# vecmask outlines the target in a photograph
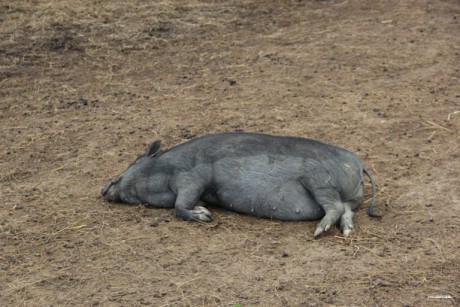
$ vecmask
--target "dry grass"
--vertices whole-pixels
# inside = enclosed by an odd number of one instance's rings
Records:
[[[458,304],[460,272],[458,234],[460,228],[458,143],[459,139],[459,5],[454,1],[378,1],[276,1],[267,5],[253,1],[193,1],[185,3],[173,1],[110,1],[104,4],[83,0],[75,2],[61,1],[19,1],[0,5],[0,145],[0,266],[4,273],[0,279],[0,295],[6,305],[62,305],[66,304],[183,306],[196,305],[273,305],[282,306],[363,305],[442,306]],[[356,234],[345,239],[336,228],[316,241],[311,237],[316,223],[286,223],[257,219],[213,208],[214,222],[207,224],[189,224],[176,220],[172,211],[106,204],[99,196],[99,188],[134,159],[152,140],[161,139],[167,148],[191,137],[219,131],[256,131],[318,138],[354,150],[374,172],[378,182],[378,206],[385,215],[381,221],[367,218],[364,204],[355,215]],[[433,298],[445,294],[451,298]]]

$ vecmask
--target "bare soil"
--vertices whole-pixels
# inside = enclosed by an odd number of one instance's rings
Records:
[[[6,306],[121,305],[184,306],[453,306],[460,302],[460,159],[459,142],[460,108],[460,2],[455,0],[269,1],[240,0],[220,1],[161,1],[20,0],[0,2],[0,304]],[[378,180],[378,208],[385,216],[379,221],[365,215],[370,193],[355,215],[356,232],[349,238],[344,238],[337,227],[313,240],[314,222],[282,222],[246,216],[211,207],[214,219],[210,224],[180,222],[171,210],[109,204],[99,196],[101,186],[121,171],[153,140],[160,139],[167,148],[199,135],[237,130],[317,138],[356,152],[371,169]]]

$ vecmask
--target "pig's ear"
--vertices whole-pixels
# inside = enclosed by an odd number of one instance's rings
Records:
[[[146,151],[144,155],[146,157],[151,157],[158,153],[161,146],[161,141],[158,140],[149,145],[149,146]]]

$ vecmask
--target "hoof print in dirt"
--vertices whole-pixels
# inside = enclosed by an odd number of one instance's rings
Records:
[[[99,100],[89,100],[84,98],[80,98],[78,99],[60,99],[59,102],[59,109],[63,109],[70,108],[72,107],[76,109],[90,106],[94,108],[98,108],[99,106]]]

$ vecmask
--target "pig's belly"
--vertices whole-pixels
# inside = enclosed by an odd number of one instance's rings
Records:
[[[280,220],[316,220],[321,219],[324,215],[324,211],[305,188],[298,182],[294,180],[268,180],[264,181],[256,180],[253,182],[244,182],[244,184],[234,182],[231,184],[222,185],[213,193],[212,202],[217,205],[239,213],[243,213],[260,217],[269,218]]]

